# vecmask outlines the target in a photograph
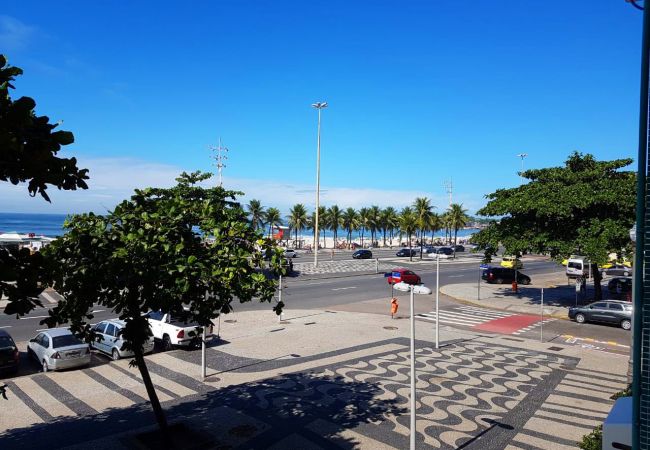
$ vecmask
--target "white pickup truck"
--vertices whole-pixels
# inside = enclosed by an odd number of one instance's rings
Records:
[[[152,311],[147,314],[147,318],[154,338],[162,342],[164,350],[171,350],[175,346],[198,346],[201,342],[201,334],[200,327],[195,324],[189,324],[173,320],[170,314],[165,313],[158,311]],[[206,341],[214,337],[212,324],[206,330]]]

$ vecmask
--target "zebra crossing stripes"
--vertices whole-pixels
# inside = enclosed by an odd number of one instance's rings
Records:
[[[541,324],[547,324],[547,323],[555,321],[555,319],[545,319],[545,320],[537,322],[533,324],[516,331],[511,334],[516,335],[520,335],[531,331],[535,329],[536,328],[540,327]]]
[[[461,306],[450,310],[439,310],[439,322],[452,325],[461,325],[473,327],[490,321],[496,319],[513,316],[513,313],[494,311],[483,308],[465,306]],[[431,311],[433,312],[417,314],[416,317],[429,321],[435,321],[435,311]]]

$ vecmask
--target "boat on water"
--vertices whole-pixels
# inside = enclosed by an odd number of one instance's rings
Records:
[[[55,238],[44,236],[42,235],[38,236],[34,233],[22,234],[15,232],[6,232],[4,233],[0,232],[0,247],[28,248],[32,251],[37,251],[51,243]]]

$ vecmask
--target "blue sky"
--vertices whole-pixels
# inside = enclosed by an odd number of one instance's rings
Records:
[[[37,100],[37,112],[64,121],[62,128],[75,132],[76,142],[62,154],[77,156],[82,166],[91,168],[90,191],[54,194],[52,206],[27,196],[25,187],[0,186],[0,211],[47,212],[102,211],[128,196],[134,187],[169,184],[181,170],[211,170],[208,147],[220,138],[230,151],[224,174],[225,186],[245,191],[246,196],[285,210],[295,202],[315,205],[316,113],[309,105],[316,101],[328,101],[322,123],[321,204],[359,207],[373,204],[403,206],[422,194],[432,198],[439,211],[447,207],[443,181],[452,178],[455,198],[473,212],[485,203],[484,195],[499,188],[516,186],[521,162],[515,155],[526,152],[526,168],[561,165],[573,149],[594,154],[601,160],[636,156],[641,26],[642,14],[621,0],[593,0],[588,2],[500,0],[452,1],[231,1],[47,2],[29,1],[4,3],[0,20],[0,51],[26,72],[16,83],[15,97],[26,94]]]

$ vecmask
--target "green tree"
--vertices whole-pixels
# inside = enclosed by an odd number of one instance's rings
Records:
[[[274,207],[269,207],[264,215],[266,223],[268,224],[268,237],[271,238],[272,236],[272,230],[274,226],[282,225],[282,220],[280,210]]]
[[[56,156],[62,147],[74,143],[73,133],[66,131],[54,131],[59,124],[51,124],[48,117],[35,115],[36,102],[30,97],[21,97],[14,101],[10,95],[14,80],[23,73],[22,69],[8,65],[5,55],[0,55],[0,181],[9,182],[16,185],[27,181],[27,191],[32,197],[39,195],[50,203],[50,198],[46,191],[49,185],[62,190],[87,189],[88,169],[78,169],[76,158],[63,158]],[[9,303],[3,311],[7,314],[23,315],[41,305],[37,297],[44,288],[45,276],[45,268],[42,256],[39,252],[31,254],[28,249],[14,250],[0,248],[0,297],[8,297]]]
[[[388,207],[383,210],[383,217],[385,221],[385,226],[388,228],[390,245],[392,247],[393,243],[393,239],[395,230],[399,227],[399,216],[397,212],[394,207]]]
[[[233,299],[245,302],[256,298],[270,303],[277,284],[254,267],[252,256],[260,250],[272,255],[270,266],[279,274],[282,252],[250,227],[245,212],[235,200],[237,193],[218,187],[207,189],[195,185],[209,176],[197,172],[190,175],[183,173],[174,188],[136,190],[130,200],[125,200],[104,217],[90,213],[71,217],[65,224],[67,232],[46,249],[52,284],[63,297],[42,323],[52,326],[69,323],[72,332],[90,342],[94,337],[90,323],[93,318],[91,309],[97,304],[113,311],[127,323],[124,330],[125,348],[135,353],[134,363],[140,372],[159,426],[164,430],[167,423],[143,356],[143,345],[152,334],[144,312],[162,310],[184,322],[197,323],[202,327],[210,326],[212,318],[231,312]],[[279,314],[283,305],[279,304],[273,309]]]
[[[337,205],[334,205],[328,208],[326,216],[328,228],[333,231],[334,246],[336,247],[337,240],[338,234],[338,230],[341,225],[342,221],[342,212]]]
[[[253,229],[256,230],[259,228],[263,228],[265,224],[264,220],[265,216],[265,211],[262,205],[260,200],[255,199],[251,199],[247,206],[248,214],[250,218]]]
[[[425,197],[415,198],[413,206],[414,211],[416,215],[417,226],[419,230],[420,250],[420,259],[422,259],[422,252],[424,243],[425,233],[430,227],[431,223],[433,207],[429,198]]]
[[[465,227],[469,220],[469,216],[466,214],[467,210],[462,208],[462,204],[451,204],[449,211],[449,219],[450,225],[454,232],[454,245],[458,244],[457,243],[457,233],[459,229]]]
[[[295,241],[298,242],[298,232],[305,228],[308,223],[308,216],[306,208],[303,204],[295,204],[291,209],[288,218],[289,225],[294,229],[295,235]]]
[[[373,247],[376,240],[376,232],[380,229],[381,223],[381,210],[377,205],[372,205],[368,210],[368,216],[367,225],[371,232],[371,240]]]
[[[411,207],[406,207],[402,209],[400,214],[399,219],[400,230],[405,233],[407,237],[408,244],[409,250],[411,247],[411,240],[412,234],[416,232],[417,228],[417,215]],[[412,262],[412,253],[409,258]]]
[[[318,236],[316,236],[316,226],[315,228],[316,220],[316,216],[315,211],[311,213],[310,222],[310,226],[314,232],[314,246],[320,245],[320,237],[323,232],[323,228],[326,222],[326,208],[323,206],[319,206],[318,211],[319,215],[318,220]]]
[[[348,245],[351,245],[353,231],[357,229],[358,225],[358,216],[354,208],[348,207],[342,214],[342,226],[347,230]]]
[[[529,252],[546,253],[559,261],[573,253],[587,256],[593,263],[604,264],[611,252],[622,253],[626,248],[631,249],[629,231],[635,220],[636,172],[620,170],[633,163],[631,159],[620,159],[609,161],[597,161],[592,155],[573,152],[562,167],[528,170],[522,173],[530,182],[515,188],[498,190],[488,195],[488,204],[477,213],[482,216],[502,218],[497,222],[493,222],[474,236],[479,248],[486,250],[486,257],[492,257],[501,242],[508,253],[523,254]],[[597,270],[594,274],[595,295],[597,300],[602,298],[601,275]]]
[[[365,231],[368,226],[369,222],[369,208],[364,207],[359,210],[358,215],[358,222],[361,233],[361,243],[362,249],[364,246],[364,239]]]
[[[442,217],[441,215],[436,213],[432,213],[430,223],[431,238],[432,244],[434,241],[434,236],[436,232],[443,228],[443,222]]]

